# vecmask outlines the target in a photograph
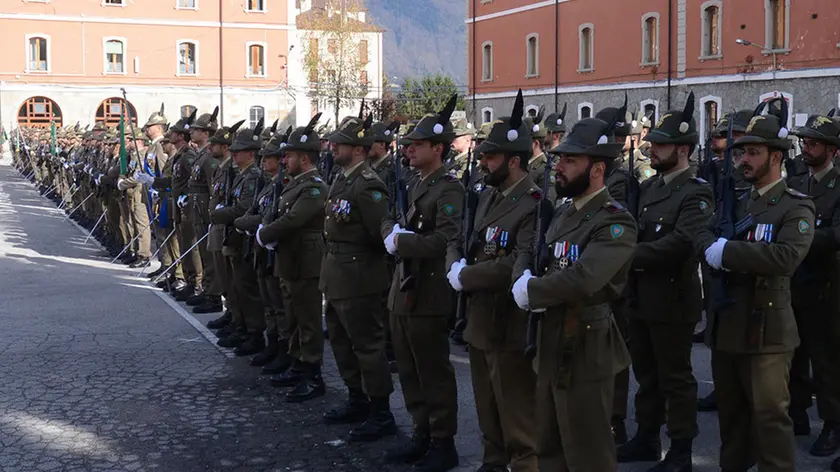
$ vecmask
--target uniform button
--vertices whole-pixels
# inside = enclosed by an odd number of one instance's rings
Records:
[[[329,220],[330,220],[330,217],[328,216],[324,219]]]
[[[430,275],[433,276],[436,274],[432,272]]]
[[[591,329],[591,325],[586,325],[586,328],[587,330]]]
[[[772,307],[773,305],[772,301],[771,303],[770,301],[768,304],[768,307]]]
[[[355,255],[354,257],[353,255],[352,260],[354,260],[355,262],[356,258]]]

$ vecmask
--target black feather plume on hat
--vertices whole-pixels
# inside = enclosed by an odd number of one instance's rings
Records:
[[[372,126],[373,120],[373,115],[372,113],[368,115],[363,124],[363,130],[367,130]]]
[[[164,103],[161,103],[160,111],[160,115],[163,115],[164,114],[164,110],[165,106]]]
[[[519,89],[515,100],[513,109],[511,113],[510,124],[510,129],[514,130],[518,130],[522,124],[522,120],[524,112],[524,100],[521,88]]]
[[[218,116],[219,108],[217,105],[211,115],[210,122],[216,121],[216,120]],[[243,121],[244,123],[244,120]]]
[[[534,124],[537,125],[541,123],[543,121],[544,117],[545,107],[541,105],[539,109],[537,114],[534,119]]]
[[[232,133],[236,133],[237,130],[244,124],[245,120],[239,120],[241,121],[237,122],[229,128],[229,132]]]
[[[306,135],[310,134],[314,129],[323,114],[320,112],[315,115],[312,118],[305,128],[303,134]]]
[[[694,92],[691,92],[688,98],[682,114],[682,121],[688,123],[693,117],[695,106],[695,97]]]
[[[187,117],[185,124],[191,125],[194,122],[196,118],[197,113],[197,109],[194,108],[189,116],[190,117]]]
[[[256,125],[253,132],[254,136],[258,136],[261,134],[264,129],[264,118],[260,118],[260,119]]]
[[[400,122],[396,120],[393,120],[386,129],[389,131],[393,131],[392,132],[396,130],[400,127]]]
[[[439,116],[438,123],[444,126],[449,120],[457,105],[458,95],[457,93],[452,95],[444,108],[439,112]]]
[[[755,109],[753,113],[753,116],[760,116],[768,105],[769,102],[764,102],[760,103]]]
[[[293,131],[293,129],[292,125],[289,125],[285,132],[282,136],[281,142],[285,144],[288,140]]]
[[[836,112],[836,108],[832,108],[828,113],[826,116],[830,118],[833,118]]]
[[[561,120],[565,120],[565,116],[567,111],[567,103],[564,103],[563,109],[562,110],[559,115]]]
[[[360,120],[364,118],[365,104],[365,100],[366,99],[362,98],[358,117]]]
[[[272,135],[276,132],[278,124],[279,124],[279,118],[278,117],[273,123],[270,129],[270,131]]]
[[[619,108],[615,114],[615,118],[614,125],[617,126],[625,126],[627,119],[628,97],[625,91],[624,101],[623,105]]]

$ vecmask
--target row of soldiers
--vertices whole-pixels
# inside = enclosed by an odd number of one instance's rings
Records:
[[[386,453],[388,461],[414,463],[416,471],[448,470],[456,466],[457,390],[449,350],[453,291],[467,300],[463,336],[469,347],[470,367],[484,450],[482,471],[615,470],[617,462],[658,461],[651,471],[689,471],[697,428],[697,384],[691,366],[692,331],[705,310],[720,421],[722,470],[795,471],[794,433],[799,434],[814,390],[824,428],[811,453],[828,457],[838,449],[840,385],[832,370],[837,354],[836,285],[840,193],[833,158],[840,144],[840,125],[829,116],[812,116],[804,126],[788,132],[786,103],[724,116],[699,154],[693,95],[682,110],[668,111],[654,127],[644,116],[628,116],[626,106],[601,110],[595,117],[578,121],[567,134],[561,113],[525,117],[520,94],[510,115],[478,129],[473,149],[470,126],[449,121],[455,102],[417,122],[400,140],[397,125],[350,116],[322,141],[317,114],[307,126],[263,136],[263,128],[217,127],[214,114],[186,117],[168,129],[162,112],[152,116],[137,139],[141,160],[123,176],[116,172],[116,189],[152,187],[146,226],[160,225],[160,201],[166,198],[174,212],[173,225],[157,227],[165,289],[184,300],[182,285],[226,312],[209,326],[219,329],[219,343],[253,359],[293,403],[323,395],[321,304],[337,365],[349,393],[347,403],[325,413],[325,422],[360,424],[349,432],[352,440],[373,441],[396,431],[388,400],[393,390],[386,346],[390,338],[407,409],[413,418],[413,435],[407,443]],[[622,439],[631,361],[639,386],[635,399],[637,430],[632,440]],[[791,162],[789,133],[798,136],[804,152]],[[113,149],[106,173],[92,172],[96,189],[113,173]],[[662,424],[671,440],[667,455],[660,457]]]

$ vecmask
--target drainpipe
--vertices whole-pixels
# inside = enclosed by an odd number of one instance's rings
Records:
[[[555,39],[555,80],[554,103],[554,110],[557,114],[559,106],[559,0],[555,0]]]
[[[475,46],[476,46],[476,31],[477,27],[476,16],[476,4],[478,0],[472,0],[472,75],[472,82],[471,86],[472,90],[472,120],[474,124],[478,125],[477,115],[476,78],[476,72],[477,54]]]
[[[668,0],[668,59],[667,82],[667,110],[671,110],[672,84],[672,50],[673,40],[672,36],[673,22],[672,18],[673,16],[673,0]]]
[[[220,103],[219,107],[220,111],[219,116],[219,126],[224,126],[224,98],[223,65],[223,0],[219,0],[219,97]]]

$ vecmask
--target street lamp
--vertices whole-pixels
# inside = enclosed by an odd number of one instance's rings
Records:
[[[777,79],[776,78],[777,62],[777,54],[774,49],[761,44],[757,44],[748,40],[737,38],[736,43],[743,46],[753,46],[758,48],[762,48],[763,52],[769,51],[773,57],[773,80]]]

